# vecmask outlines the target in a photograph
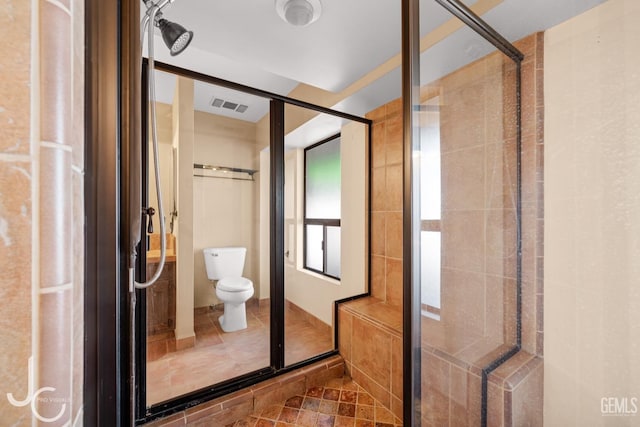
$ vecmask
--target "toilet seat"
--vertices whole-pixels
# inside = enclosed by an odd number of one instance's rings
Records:
[[[242,277],[228,277],[219,280],[216,285],[216,287],[218,290],[230,292],[241,292],[246,291],[253,288],[253,284],[249,279]]]

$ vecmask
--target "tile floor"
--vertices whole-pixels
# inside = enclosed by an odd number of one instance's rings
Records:
[[[257,304],[249,304],[247,308],[247,329],[231,333],[225,333],[221,330],[217,319],[222,313],[222,306],[213,309],[209,307],[196,309],[194,320],[196,342],[194,347],[175,352],[175,344],[171,345],[171,339],[149,342],[147,368],[147,402],[151,405],[250,372],[269,366],[269,327],[270,316],[268,307],[259,308]],[[298,311],[288,310],[285,314],[285,360],[288,365],[334,349],[330,328],[319,328],[310,323]]]
[[[322,387],[313,387],[308,389],[304,395],[293,396],[281,404],[272,405],[257,413],[224,427],[281,427],[290,426],[313,427],[402,427],[402,422],[350,378],[344,377],[331,380]]]

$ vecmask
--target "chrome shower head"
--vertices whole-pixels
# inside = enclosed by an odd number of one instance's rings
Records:
[[[180,25],[162,18],[158,20],[156,26],[160,29],[164,41],[170,51],[171,56],[175,56],[184,51],[193,39],[193,31],[188,31]]]
[[[146,30],[149,29],[149,46],[152,51],[152,28],[148,26],[151,21],[155,27],[160,29],[163,39],[169,49],[172,56],[178,55],[187,48],[193,38],[193,31],[188,31],[182,26],[176,23],[167,20],[163,18],[162,9],[175,0],[160,0],[156,3],[152,0],[147,0],[144,2],[147,9],[141,23],[141,42],[144,42],[144,35]]]

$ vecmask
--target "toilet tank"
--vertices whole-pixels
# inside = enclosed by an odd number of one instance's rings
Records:
[[[216,248],[205,248],[203,252],[207,274],[209,280],[218,280],[227,277],[241,277],[243,270],[246,252],[246,248],[242,247],[220,247]]]

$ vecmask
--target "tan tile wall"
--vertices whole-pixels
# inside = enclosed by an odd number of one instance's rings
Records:
[[[84,232],[83,226],[84,110],[84,3],[79,0],[26,2],[3,0],[0,4],[0,33],[12,43],[0,63],[0,266],[3,273],[0,292],[3,303],[0,332],[0,341],[3,345],[0,381],[2,388],[0,407],[3,422],[13,425],[30,425],[39,415],[42,424],[54,426],[81,421],[82,403]],[[11,392],[14,399],[35,405],[14,406],[5,396]],[[33,364],[33,373],[28,368],[30,357]]]
[[[522,156],[521,160],[522,180],[522,313],[522,345],[524,351],[543,357],[543,323],[544,259],[544,191],[543,187],[544,169],[544,33],[537,33],[520,41],[516,46],[526,55],[522,65]]]
[[[491,340],[496,344],[515,341],[514,329],[506,327],[515,323],[514,314],[516,274],[516,168],[515,76],[513,63],[499,54],[492,54],[465,67],[423,88],[423,102],[437,89],[440,108],[440,144],[442,175],[442,217],[441,304],[439,322],[428,318],[424,333],[428,342],[446,352],[456,354],[463,348],[479,340]]]
[[[371,146],[371,240],[371,295],[396,307],[401,307],[402,301],[402,141],[402,105],[399,99],[368,113],[367,118],[373,120]]]
[[[401,311],[397,308],[374,298],[365,298],[341,305],[339,312],[339,350],[345,361],[346,370],[353,380],[365,389],[399,418],[403,417],[402,400],[402,348]]]
[[[0,341],[4,350],[0,353],[0,414],[12,423],[24,421],[25,426],[30,417],[28,409],[11,405],[5,396],[9,392],[18,400],[23,400],[27,395],[29,385],[27,377],[28,360],[32,353],[32,297],[31,293],[32,277],[33,202],[31,195],[32,188],[33,164],[31,155],[29,106],[30,102],[30,32],[31,6],[29,2],[12,2],[4,0],[0,5],[0,32],[4,40],[13,40],[11,49],[4,49],[0,65],[0,267],[1,274],[0,287],[0,299],[2,303],[0,319]]]

